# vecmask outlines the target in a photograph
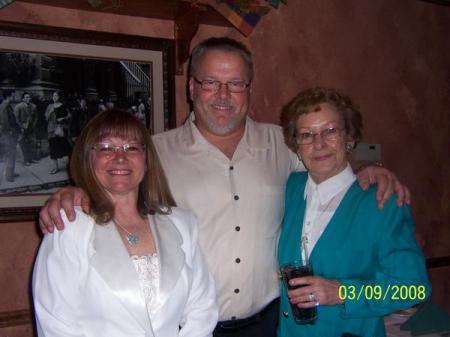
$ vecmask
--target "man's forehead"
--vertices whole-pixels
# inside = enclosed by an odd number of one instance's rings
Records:
[[[209,50],[202,56],[198,64],[197,72],[210,72],[219,71],[221,72],[226,71],[230,71],[234,72],[238,71],[245,76],[249,70],[247,65],[243,57],[239,53],[231,51],[215,50]],[[237,62],[236,60],[241,60]]]

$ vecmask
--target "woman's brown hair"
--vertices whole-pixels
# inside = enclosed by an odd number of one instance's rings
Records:
[[[114,218],[114,206],[96,176],[93,168],[90,154],[94,145],[105,137],[135,138],[145,145],[146,169],[143,179],[139,185],[137,209],[142,216],[155,213],[165,214],[170,213],[171,207],[176,205],[169,188],[168,183],[158,156],[148,131],[140,121],[128,112],[117,108],[113,108],[99,113],[88,122],[77,139],[70,161],[70,174],[75,184],[86,192],[90,199],[90,212],[98,224],[103,224]]]
[[[354,105],[350,98],[333,89],[317,87],[317,88],[308,89],[300,92],[284,107],[281,116],[281,124],[283,131],[286,145],[293,151],[296,152],[298,146],[296,141],[297,133],[296,125],[300,115],[309,113],[319,111],[321,103],[327,103],[334,107],[341,116],[344,123],[345,132],[351,140],[355,142],[355,147],[362,137],[362,117],[358,107]]]

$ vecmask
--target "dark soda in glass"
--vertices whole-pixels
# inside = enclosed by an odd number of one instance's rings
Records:
[[[300,277],[314,275],[311,267],[307,265],[303,265],[302,261],[294,261],[294,262],[281,266],[281,274],[285,284],[288,290],[292,290],[306,285],[296,286],[289,286],[289,280]],[[300,308],[295,304],[290,303],[295,322],[299,324],[314,324],[318,316],[317,309],[316,307],[308,308]]]

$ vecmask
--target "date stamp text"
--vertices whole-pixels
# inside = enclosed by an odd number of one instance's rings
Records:
[[[395,301],[407,301],[424,300],[426,297],[426,287],[423,285],[389,285],[385,286],[377,285],[364,285],[358,286],[350,285],[346,286],[342,284],[339,288],[339,293],[338,295],[340,300],[345,301],[373,300],[380,301],[388,300]]]

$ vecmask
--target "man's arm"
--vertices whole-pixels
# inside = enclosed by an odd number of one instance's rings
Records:
[[[39,223],[41,230],[44,234],[53,232],[55,227],[59,230],[64,230],[64,223],[61,217],[60,210],[62,208],[70,221],[75,221],[75,213],[74,206],[81,206],[84,212],[88,213],[90,205],[89,197],[87,195],[82,189],[75,187],[65,187],[54,193],[46,202],[40,211],[39,216]]]
[[[405,203],[410,204],[410,198],[411,198],[409,189],[405,186],[401,184],[395,174],[383,167],[373,165],[362,167],[357,172],[357,178],[360,185],[363,190],[367,190],[371,184],[377,183],[376,198],[380,209],[384,207],[384,205],[389,199],[393,192],[397,192],[397,204],[400,208]]]

